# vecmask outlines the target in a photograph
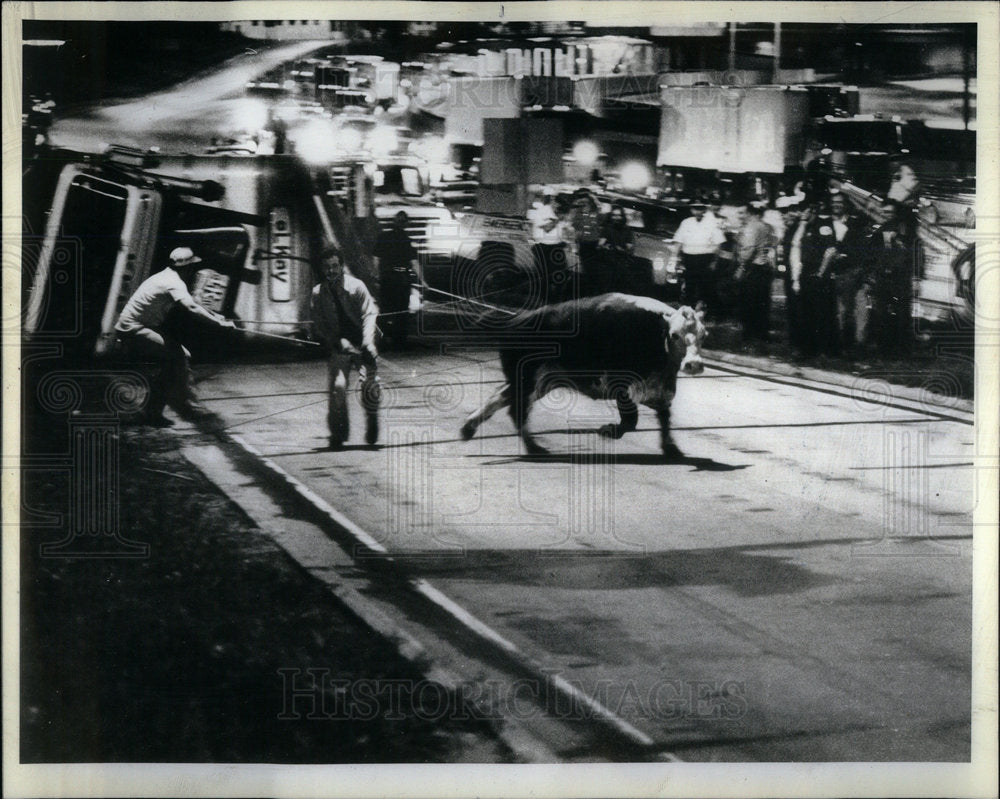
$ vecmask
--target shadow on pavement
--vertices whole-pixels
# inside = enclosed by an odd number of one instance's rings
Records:
[[[692,471],[734,471],[748,468],[751,464],[730,464],[719,462],[709,458],[683,456],[679,457],[669,457],[656,453],[632,453],[610,454],[577,452],[535,456],[529,455],[522,455],[508,459],[506,462],[571,464],[576,465],[652,465],[663,466],[668,465],[693,466]],[[483,465],[499,465],[500,461],[493,461]]]
[[[473,580],[489,583],[534,586],[558,589],[611,590],[721,585],[744,597],[796,593],[835,582],[837,578],[813,572],[786,556],[750,552],[738,547],[715,549],[632,552],[524,549],[467,551],[461,554],[425,552],[392,554],[395,559],[422,577]]]

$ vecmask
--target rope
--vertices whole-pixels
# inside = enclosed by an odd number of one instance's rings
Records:
[[[424,289],[449,297],[456,298],[450,303],[442,303],[442,305],[447,305],[465,302],[470,302],[488,309],[507,314],[513,316],[517,316],[518,312],[513,311],[483,302],[479,299],[465,297],[424,285]],[[504,289],[482,295],[480,297],[490,296],[492,294],[501,293],[507,289]]]
[[[285,336],[258,331],[249,331],[237,328],[241,332],[250,333],[256,336],[260,336],[287,341],[307,346],[321,346],[319,343],[289,336]],[[243,323],[243,320],[232,320],[236,323]]]

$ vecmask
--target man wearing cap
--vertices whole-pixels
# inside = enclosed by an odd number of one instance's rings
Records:
[[[162,415],[167,402],[183,417],[197,415],[200,409],[195,405],[190,380],[189,351],[161,328],[170,310],[177,304],[193,314],[210,321],[222,328],[233,329],[234,323],[200,306],[192,297],[187,286],[201,260],[189,247],[178,247],[169,254],[170,265],[143,282],[125,305],[115,326],[120,341],[127,352],[138,357],[153,357],[161,366],[159,378],[152,385],[142,421],[153,426],[168,426],[173,423]]]
[[[685,277],[684,294],[683,302],[694,307],[700,300],[710,307],[714,305],[713,267],[719,248],[725,241],[725,237],[715,216],[706,214],[707,203],[696,201],[691,206],[691,215],[682,221],[674,236],[674,240],[680,244],[680,255]]]
[[[328,378],[328,412],[329,444],[331,449],[341,449],[349,436],[349,420],[346,394],[350,371],[356,360],[361,364],[361,401],[366,413],[366,443],[373,446],[378,438],[378,407],[380,395],[377,373],[376,327],[379,310],[370,292],[363,282],[345,271],[338,248],[326,247],[321,255],[324,280],[313,288],[311,299],[311,314],[317,335],[331,350]]]

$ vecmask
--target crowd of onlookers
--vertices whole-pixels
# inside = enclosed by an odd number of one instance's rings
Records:
[[[912,303],[919,272],[917,221],[911,206],[897,199],[885,199],[880,208],[877,222],[855,213],[845,194],[825,189],[808,195],[801,192],[780,196],[775,203],[724,203],[716,193],[697,198],[686,207],[691,210],[671,237],[678,247],[682,278],[679,301],[693,306],[701,303],[709,319],[738,321],[745,341],[767,341],[772,335],[771,303],[780,279],[783,285],[785,332],[788,342],[804,356],[860,356],[870,351],[889,356],[908,353],[913,343]],[[623,207],[614,205],[604,214],[591,191],[581,187],[568,198],[541,191],[529,211],[536,268],[541,272],[548,302],[617,290],[629,290],[628,272],[634,268],[632,252],[634,234]]]

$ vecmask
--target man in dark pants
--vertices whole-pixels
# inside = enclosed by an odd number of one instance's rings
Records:
[[[696,202],[691,205],[691,215],[683,220],[675,233],[674,238],[680,245],[680,257],[684,270],[684,303],[693,307],[702,301],[710,310],[716,306],[713,267],[719,248],[725,241],[725,237],[714,215],[706,215],[707,204],[700,202]]]
[[[865,251],[870,261],[869,273],[871,277],[873,306],[870,333],[881,354],[885,356],[907,355],[912,348],[914,337],[912,310],[914,283],[918,278],[916,252],[917,245],[915,220],[911,210],[892,200],[887,200],[882,207],[883,222],[871,233]]]
[[[142,423],[159,427],[173,425],[172,421],[163,416],[163,410],[168,403],[185,419],[205,413],[195,402],[190,382],[190,352],[178,341],[164,331],[163,325],[169,311],[177,304],[189,312],[226,329],[234,329],[234,323],[200,306],[192,297],[187,286],[201,261],[189,247],[178,247],[169,254],[170,265],[143,282],[125,305],[115,326],[118,336],[127,356],[154,359],[160,366],[160,373],[151,386],[144,414],[140,419]]]
[[[864,289],[864,272],[862,260],[862,243],[865,232],[862,222],[849,213],[847,201],[842,192],[831,196],[831,222],[834,232],[837,253],[831,266],[836,305],[836,312],[839,347],[845,355],[857,354],[859,346],[863,341],[867,318],[867,304]]]
[[[378,408],[380,392],[377,380],[377,353],[375,338],[378,308],[366,286],[362,281],[345,272],[338,249],[328,246],[322,253],[322,267],[325,279],[312,290],[311,313],[317,335],[331,350],[328,381],[329,399],[328,410],[329,444],[331,449],[340,450],[349,437],[349,422],[347,402],[347,388],[351,367],[359,362],[361,369],[361,401],[366,413],[366,443],[372,445],[378,440]]]
[[[406,229],[409,219],[405,211],[399,211],[394,217],[391,227],[378,235],[373,252],[380,279],[380,309],[383,314],[380,318],[382,332],[391,339],[394,347],[401,348],[406,346],[409,329],[409,300],[412,287],[418,283],[417,271],[419,267],[418,254]]]
[[[574,194],[571,221],[576,241],[581,295],[592,295],[600,293],[597,273],[598,247],[601,236],[601,220],[598,206],[593,196],[585,189],[578,189]]]
[[[831,267],[837,253],[837,243],[828,201],[820,204],[816,217],[808,223],[801,240],[801,272],[800,317],[802,325],[802,353],[807,356],[824,355],[834,355],[837,350],[836,300]]]
[[[785,228],[782,245],[782,257],[785,268],[783,275],[786,307],[786,317],[789,343],[798,350],[802,348],[802,327],[800,303],[802,261],[801,257],[802,239],[809,220],[799,204],[788,204],[783,210]]]
[[[771,284],[774,254],[774,235],[771,227],[762,221],[763,207],[757,203],[750,203],[741,210],[744,220],[736,241],[737,271],[736,275],[739,289],[740,318],[745,339],[765,341],[769,338],[769,325]]]

